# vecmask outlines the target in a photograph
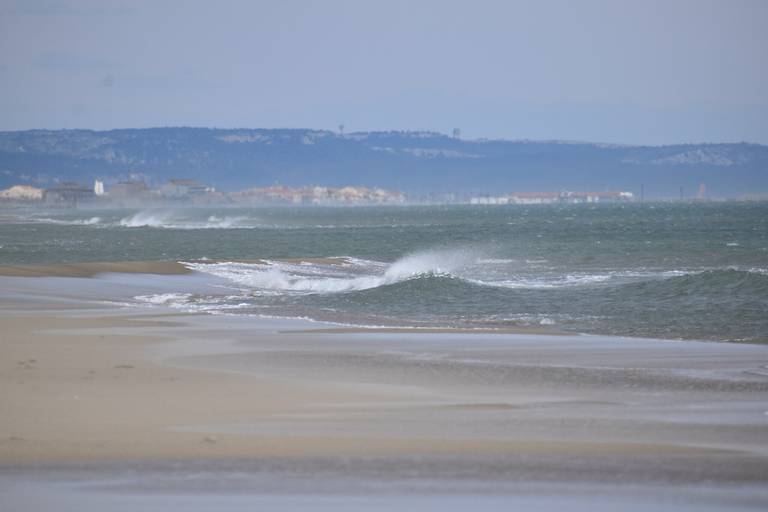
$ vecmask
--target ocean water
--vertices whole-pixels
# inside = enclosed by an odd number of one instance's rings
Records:
[[[173,208],[138,210],[0,210],[0,265],[96,261],[179,260],[199,274],[211,276],[213,284],[205,292],[178,290],[132,297],[136,304],[161,304],[191,311],[309,318],[353,325],[494,328],[545,326],[573,332],[681,339],[768,342],[768,203],[706,203],[684,204],[529,206],[440,206],[325,208]]]

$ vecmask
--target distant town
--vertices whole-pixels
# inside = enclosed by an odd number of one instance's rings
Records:
[[[280,186],[250,189],[226,193],[192,179],[173,179],[156,188],[151,188],[143,181],[126,181],[107,186],[100,179],[89,185],[73,182],[61,182],[50,188],[43,189],[25,185],[17,185],[0,191],[0,202],[7,204],[37,204],[56,207],[94,206],[125,207],[177,204],[197,205],[226,204],[247,206],[254,205],[364,205],[404,204],[406,200],[404,193],[377,188],[357,187],[351,186],[336,188],[318,186],[295,188]]]
[[[472,204],[487,204],[492,205],[515,204],[547,204],[564,203],[568,204],[610,202],[629,202],[634,201],[634,196],[633,192],[619,191],[591,192],[581,192],[564,191],[560,192],[528,192],[514,193],[502,196],[492,196],[472,197],[469,202]]]
[[[152,188],[143,181],[131,181],[117,182],[107,187],[100,179],[89,185],[73,182],[61,182],[50,188],[39,188],[28,185],[16,185],[0,191],[0,205],[11,206],[80,207],[134,207],[180,205],[231,205],[235,206],[304,205],[383,205],[426,204],[517,205],[643,202],[644,198],[627,191],[574,191],[516,192],[500,195],[468,195],[444,194],[437,196],[409,197],[400,191],[354,186],[336,188],[321,186],[296,187],[274,186],[248,189],[232,192],[221,192],[194,179],[172,179],[158,187]],[[679,198],[656,198],[663,201],[708,200],[705,188],[702,184],[694,198],[685,198],[681,189]],[[764,200],[768,198],[760,196],[744,196],[741,200]]]

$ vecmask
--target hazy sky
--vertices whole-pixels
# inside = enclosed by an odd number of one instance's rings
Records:
[[[745,141],[768,143],[768,0],[517,1],[444,0],[322,1],[64,1],[0,0],[0,131],[39,128],[109,128],[167,126],[336,128],[342,122],[348,131],[403,129],[422,129],[446,132],[458,126],[465,137],[560,139],[649,144],[710,141]]]

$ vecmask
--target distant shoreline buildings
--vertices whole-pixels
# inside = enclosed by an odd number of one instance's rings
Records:
[[[95,180],[93,187],[73,182],[62,182],[48,189],[41,189],[26,185],[19,185],[0,191],[0,204],[27,205],[37,204],[55,207],[76,207],[82,205],[113,207],[131,207],[175,204],[194,205],[239,205],[246,206],[269,205],[381,205],[404,204],[407,198],[403,192],[374,188],[349,186],[338,188],[316,186],[295,188],[280,186],[253,188],[224,194],[193,179],[173,179],[157,188],[151,188],[143,181],[122,181],[106,187],[102,180]]]
[[[612,203],[623,202],[633,202],[635,199],[633,192],[621,191],[587,192],[561,191],[563,192],[519,192],[501,196],[487,196],[471,197],[470,204],[500,205],[509,204],[521,204],[525,205],[542,204],[554,204],[558,203],[567,204],[592,203],[608,202]]]
[[[295,188],[276,186],[264,188],[253,188],[238,192],[229,193],[229,198],[234,202],[240,204],[279,204],[312,205],[359,204],[403,204],[407,201],[405,194],[398,191],[392,191],[379,188],[356,187],[348,186],[340,188],[320,187],[322,186]]]
[[[440,200],[420,198],[408,198],[404,192],[358,186],[332,187],[319,186],[297,187],[276,186],[251,188],[239,191],[225,193],[192,179],[172,179],[158,187],[152,188],[143,180],[122,181],[107,186],[102,180],[95,180],[92,186],[71,182],[61,182],[50,188],[43,189],[25,185],[16,185],[0,191],[0,206],[26,206],[38,205],[52,207],[98,206],[119,208],[132,207],[187,205],[275,206],[284,205],[302,206],[321,205],[329,206],[360,205],[448,204],[495,205],[530,205],[620,203],[642,202],[650,199],[636,196],[630,191],[569,191],[517,192],[501,195],[469,195],[465,193],[460,199],[454,194],[442,195]],[[704,195],[705,188],[702,184],[695,198],[684,199],[681,192],[680,198],[655,198],[654,201],[671,202],[712,201]],[[739,198],[743,201],[766,201],[768,197],[753,195]]]

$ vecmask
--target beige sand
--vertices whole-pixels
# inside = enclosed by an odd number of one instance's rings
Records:
[[[375,392],[361,386],[322,385],[290,380],[160,366],[147,361],[143,354],[147,345],[162,341],[140,335],[81,334],[82,329],[153,327],[173,331],[174,321],[160,316],[58,316],[54,314],[23,316],[4,315],[0,317],[0,330],[3,334],[0,346],[0,462],[35,460],[109,458],[230,457],[274,455],[298,455],[426,453],[498,453],[508,451],[523,453],[604,453],[691,452],[702,451],[691,447],[636,443],[564,442],[425,437],[384,437],[366,438],[364,434],[339,437],[300,436],[286,430],[285,435],[222,435],[176,431],[179,427],[211,424],[257,423],[271,416],[294,413],[312,405],[364,404],[367,409],[372,404],[409,400],[409,395],[398,396],[395,390]],[[77,329],[77,333],[67,335],[67,329]]]
[[[139,261],[137,262],[105,262],[67,263],[43,265],[10,265],[0,266],[0,276],[37,277],[92,277],[100,273],[134,273],[171,275],[176,274],[186,274],[192,272],[183,265],[174,261]]]
[[[177,261],[124,261],[122,262],[93,262],[23,265],[0,265],[0,276],[27,277],[92,277],[101,273],[118,273],[172,275],[188,274],[192,271]],[[304,258],[302,259],[286,259],[281,261],[298,264],[303,263],[334,265],[339,265],[344,262],[344,258]],[[266,264],[266,260],[256,259],[247,260],[227,260],[241,263]],[[218,260],[188,260],[193,263],[216,263]]]
[[[456,468],[482,468],[490,478],[499,470],[498,457],[514,457],[504,463],[528,476],[543,472],[567,479],[670,478],[693,483],[709,479],[738,482],[764,482],[768,469],[764,408],[768,402],[768,378],[744,372],[765,363],[766,348],[741,345],[588,341],[567,336],[505,335],[436,330],[424,333],[394,329],[379,331],[287,328],[255,319],[165,313],[157,310],[47,310],[42,303],[38,314],[6,300],[0,314],[0,466],[35,462],[105,460],[228,459],[282,457],[305,461],[312,457],[419,457],[424,474],[443,471],[439,457],[462,457]],[[697,371],[729,373],[739,378],[691,377],[668,370],[691,367]],[[412,461],[398,467],[405,472]]]
[[[340,450],[375,452],[388,450],[389,446],[365,446],[361,440],[287,439],[258,438],[251,436],[227,436],[226,440],[210,435],[174,432],[175,427],[208,423],[213,420],[227,422],[256,421],[265,415],[293,410],[303,404],[321,401],[360,400],[359,394],[323,390],[316,387],[239,375],[162,367],[147,361],[143,355],[146,344],[159,342],[144,336],[62,334],[60,330],[125,327],[173,326],[166,320],[117,317],[73,317],[46,315],[13,317],[4,314],[0,319],[2,338],[0,345],[0,462],[31,460],[114,458],[222,457],[265,454],[330,453]],[[437,443],[425,448],[438,450],[444,447]]]

